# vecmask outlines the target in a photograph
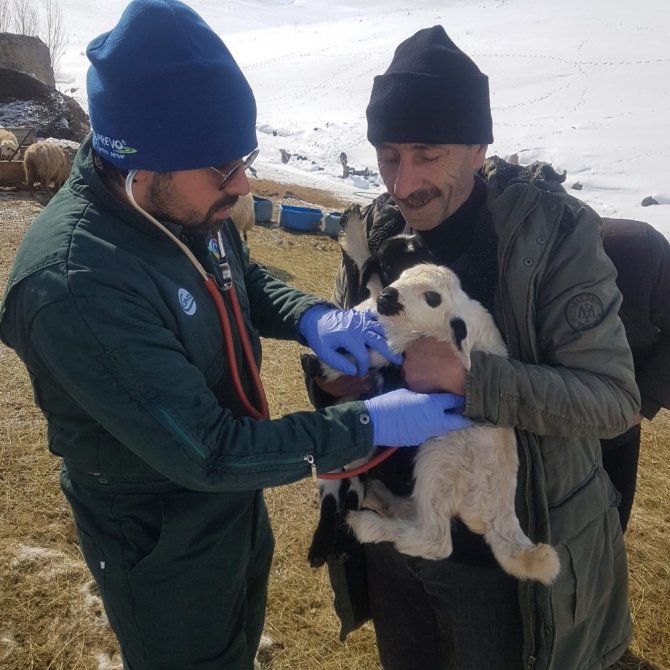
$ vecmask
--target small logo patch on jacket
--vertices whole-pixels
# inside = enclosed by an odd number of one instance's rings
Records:
[[[180,288],[178,292],[178,298],[181,306],[184,312],[189,316],[193,315],[196,311],[196,302],[192,295],[184,288]]]
[[[597,325],[602,321],[603,315],[603,307],[602,302],[597,295],[590,293],[582,293],[572,298],[569,302],[566,308],[566,317],[568,322],[572,328],[578,331],[587,330]]]

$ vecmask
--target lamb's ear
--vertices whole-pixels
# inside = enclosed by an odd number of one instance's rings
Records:
[[[467,369],[469,369],[470,361],[470,350],[468,336],[468,330],[465,321],[459,317],[452,317],[450,324],[452,331],[453,340],[457,348],[461,353]]]
[[[360,275],[361,295],[367,291],[370,297],[375,301],[384,287],[382,279],[382,271],[379,257],[373,256],[366,260],[362,267]]]

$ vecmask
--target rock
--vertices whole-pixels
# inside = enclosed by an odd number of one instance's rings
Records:
[[[573,191],[574,190],[578,190],[579,191],[583,189],[583,185],[579,182],[575,182],[572,186]]]
[[[38,37],[2,32],[0,32],[0,68],[21,72],[38,79],[55,90],[55,80],[48,46]]]
[[[74,99],[58,91],[32,76],[9,69],[0,69],[0,126],[15,127],[34,127],[38,137],[51,137],[81,142],[90,129],[88,116]]]
[[[641,202],[641,206],[645,207],[653,205],[658,205],[659,203],[651,196],[646,196]]]

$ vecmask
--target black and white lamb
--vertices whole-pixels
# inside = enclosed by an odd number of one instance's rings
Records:
[[[505,571],[520,579],[533,579],[549,585],[559,573],[560,563],[555,549],[547,544],[534,544],[522,530],[514,508],[518,463],[516,436],[512,428],[489,425],[474,425],[469,428],[428,440],[418,448],[414,466],[414,489],[410,498],[395,497],[379,480],[369,480],[363,504],[368,509],[348,512],[347,521],[361,543],[393,542],[400,553],[436,560],[448,557],[452,553],[451,520],[457,516],[474,532],[483,535],[498,562]],[[500,356],[509,354],[492,317],[482,305],[465,294],[456,275],[446,268],[430,264],[422,264],[404,271],[400,278],[382,291],[376,304],[392,350],[400,352],[419,337],[427,336],[451,343],[467,371],[470,367],[471,352],[482,351]]]
[[[370,255],[365,230],[365,224],[359,207],[354,206],[347,213],[342,222],[343,230],[338,239],[344,253],[352,259],[359,271],[360,294],[366,298],[355,307],[360,310],[376,309],[376,301],[383,288],[400,277],[404,270],[418,263],[432,261],[432,255],[417,236],[401,234],[384,241],[376,255]],[[320,504],[320,516],[308,554],[308,560],[314,568],[324,564],[330,554],[347,554],[352,539],[341,517],[347,510],[359,510],[363,498],[364,486],[360,477],[354,476],[345,480],[319,480]],[[326,365],[313,354],[305,353],[301,355],[302,368],[308,378],[321,378],[326,381],[332,381],[343,374]],[[382,391],[383,374],[377,371],[387,367],[390,363],[378,353],[372,350],[370,370],[376,394]],[[366,462],[367,458],[350,463],[345,469],[353,469]],[[332,403],[349,401],[355,398],[343,397],[330,399]]]

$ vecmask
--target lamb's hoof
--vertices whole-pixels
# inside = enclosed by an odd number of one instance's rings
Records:
[[[326,562],[326,558],[327,554],[322,548],[316,548],[313,546],[309,549],[307,558],[311,568],[319,568],[323,566]]]
[[[546,585],[550,585],[556,578],[560,570],[560,560],[556,551],[551,545],[540,543],[526,550],[517,559],[521,567],[520,574],[516,575],[521,578],[537,580]]]

